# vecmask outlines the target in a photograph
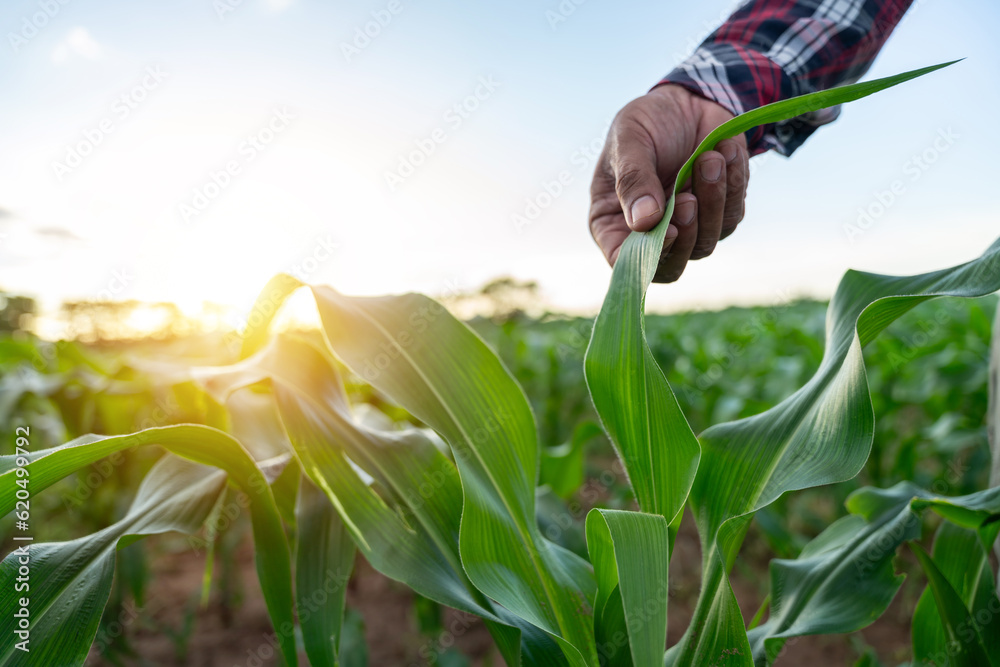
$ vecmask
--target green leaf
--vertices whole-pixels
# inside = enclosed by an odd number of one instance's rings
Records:
[[[854,478],[866,460],[871,446],[874,422],[861,348],[900,315],[927,299],[945,295],[968,297],[981,296],[1000,288],[1000,243],[995,243],[982,257],[958,267],[911,277],[890,277],[851,271],[846,274],[829,306],[826,349],[820,368],[806,385],[772,410],[740,421],[714,426],[701,435],[702,464],[691,494],[706,559],[702,594],[693,622],[685,638],[682,665],[694,664],[727,650],[745,654],[747,645],[741,645],[742,620],[726,580],[727,563],[733,558],[741,540],[733,539],[735,529],[724,531],[726,521],[742,520],[788,491]],[[953,512],[971,512],[967,507]],[[730,600],[720,604],[720,596]]]
[[[840,86],[783,100],[748,111],[719,126],[704,139],[690,159],[681,167],[674,190],[675,194],[681,192],[690,176],[694,161],[700,154],[713,149],[718,142],[736,136],[759,126],[779,122],[830,107],[858,100],[899,84],[960,62],[955,60],[873,80]],[[663,219],[669,221],[670,216],[665,215]]]
[[[701,453],[672,392],[650,352],[644,332],[644,296],[657,268],[676,195],[687,185],[695,159],[720,141],[755,127],[854,100],[944,67],[947,63],[878,80],[834,88],[765,106],[734,118],[710,133],[680,170],[660,224],[648,233],[631,232],[621,247],[607,295],[596,322],[585,360],[587,381],[596,409],[624,464],[641,509],[673,520],[690,494],[701,537],[704,562],[702,590],[694,618],[680,646],[669,658],[678,665],[753,664],[741,615],[726,574],[747,529],[750,515],[787,491],[848,479],[859,471],[870,451],[873,422],[860,348],[891,321],[937,290],[972,296],[998,289],[994,249],[975,268],[908,279],[896,279],[851,272],[845,278],[830,308],[826,354],[821,368],[806,386],[774,409],[749,419],[712,427],[701,436]],[[922,291],[927,295],[873,304],[882,298]],[[993,275],[971,275],[990,266]]]
[[[300,483],[296,515],[297,521],[297,535],[295,571],[295,593],[298,618],[302,629],[303,641],[312,667],[337,667],[347,587],[353,567],[356,549],[341,519],[324,493],[307,480]]]
[[[249,498],[258,573],[263,594],[286,661],[291,665],[297,664],[294,642],[294,629],[290,558],[287,541],[270,487],[253,460],[240,443],[227,434],[209,427],[197,425],[177,425],[147,429],[130,435],[116,436],[87,435],[60,446],[31,452],[26,458],[30,492],[35,495],[67,475],[85,466],[122,451],[140,446],[157,444],[172,452],[190,460],[225,470],[231,482],[238,486]],[[14,455],[0,456],[0,516],[14,509],[18,465]]]
[[[543,448],[541,464],[540,483],[549,486],[556,495],[565,499],[573,495],[584,482],[584,455],[585,445],[596,436],[603,434],[601,427],[595,422],[588,420],[577,424],[570,441],[554,447]]]
[[[932,558],[941,575],[945,577],[969,612],[974,624],[961,630],[966,635],[978,630],[987,655],[1000,656],[1000,603],[994,590],[993,579],[986,554],[975,531],[963,528],[946,521],[941,524],[935,537]],[[920,665],[944,664],[949,654],[948,637],[930,585],[921,595],[913,615],[911,635],[915,662]]]
[[[880,661],[875,650],[869,647],[865,651],[854,664],[853,667],[884,667]]]
[[[518,617],[545,631],[557,642],[571,665],[596,667],[598,660],[594,646],[592,605],[595,586],[591,569],[583,559],[543,539],[537,526],[534,503],[539,464],[539,451],[533,417],[523,392],[493,352],[469,328],[428,297],[414,294],[375,298],[348,298],[327,287],[312,287],[328,344],[342,363],[444,437],[451,448],[461,477],[463,496],[459,543],[462,566],[477,589]]]
[[[598,650],[609,665],[628,665],[636,667],[657,667],[662,664],[664,646],[666,642],[668,593],[669,533],[668,523],[663,516],[625,511],[594,509],[587,516],[587,541],[598,584],[598,591],[595,603],[595,620],[597,624]],[[605,622],[605,612],[614,608],[613,623]]]
[[[848,633],[866,627],[883,613],[900,587],[903,577],[895,575],[892,563],[900,544],[920,537],[920,511],[940,508],[972,521],[967,530],[945,524],[942,553],[948,552],[947,568],[959,579],[966,578],[971,610],[990,632],[980,632],[993,643],[999,640],[1000,605],[992,591],[993,581],[988,570],[975,563],[986,555],[975,529],[987,527],[1000,518],[1000,499],[994,489],[955,498],[941,498],[905,481],[889,489],[862,488],[851,495],[846,503],[852,515],[837,521],[806,546],[797,560],[773,560],[771,566],[771,596],[773,603],[768,622],[748,632],[756,665],[771,665],[789,638],[812,634]],[[914,644],[931,647],[915,653],[916,657],[934,655],[937,664],[943,664],[940,644],[946,640],[935,641],[933,624],[938,622],[934,601],[925,593],[914,619]],[[954,539],[957,531],[964,531],[965,539]]]
[[[279,514],[292,531],[297,535],[297,525],[296,510],[298,506],[301,480],[301,470],[297,461],[292,460],[282,468],[276,479],[270,483]]]
[[[932,592],[940,617],[943,621],[947,644],[950,650],[946,653],[948,665],[956,667],[981,667],[999,664],[987,656],[975,624],[961,598],[922,546],[914,543],[911,548],[928,578],[928,586]]]
[[[651,232],[630,234],[621,247],[607,295],[596,322],[585,360],[586,378],[596,409],[623,462],[641,508],[645,512],[662,514],[670,521],[681,508],[691,488],[699,462],[698,444],[677,404],[676,399],[648,348],[644,327],[644,299],[659,262],[665,233],[673,211],[675,197],[687,184],[696,158],[724,139],[735,136],[759,125],[792,118],[801,114],[854,100],[952,64],[946,63],[882,79],[845,86],[801,96],[762,107],[736,117],[712,131],[680,169],[661,222]]]
[[[910,508],[913,488],[902,484],[894,497],[895,502],[867,520],[859,516],[848,516],[834,523],[804,548],[799,558],[794,560],[773,559],[770,566],[772,602],[768,621],[748,632],[755,664],[763,666],[773,664],[789,638],[807,635],[853,632],[867,626],[879,617],[889,605],[902,584],[904,577],[894,573],[893,562],[897,549],[903,542],[920,536],[920,519]]]
[[[325,355],[304,341],[282,336],[241,364],[228,368],[198,369],[197,373],[220,399],[242,386],[255,384],[268,377],[272,382],[283,422],[305,472],[329,497],[363,555],[376,570],[409,586],[421,596],[482,617],[509,665],[564,665],[559,649],[544,633],[493,604],[471,584],[462,566],[459,551],[459,526],[463,492],[456,468],[421,430],[390,431],[368,427],[356,420],[337,372]]]
[[[459,547],[464,567],[475,587],[507,609],[549,633],[561,644],[571,664],[597,666],[590,615],[594,584],[589,566],[575,555],[552,545],[539,534],[533,507],[540,458],[533,417],[523,392],[492,351],[469,329],[437,303],[421,295],[375,298],[348,298],[327,287],[312,288],[328,340],[336,355],[351,369],[442,435],[451,447],[461,476],[464,498]]]
[[[353,610],[348,610],[343,623],[342,636],[340,646],[340,667],[368,667],[369,663],[368,656],[368,649],[365,638],[364,625],[361,615]]]
[[[0,568],[0,631],[5,639],[0,645],[0,664],[9,666],[64,665],[82,665],[86,659],[111,590],[115,568],[116,551],[142,536],[174,531],[192,534],[198,530],[225,487],[226,475],[220,471],[167,455],[157,462],[144,479],[126,515],[118,522],[93,534],[69,542],[57,543],[23,544],[4,559]],[[22,608],[27,610],[30,636],[16,636],[20,619],[15,616]],[[18,649],[18,643],[27,639],[27,652]],[[22,598],[29,601],[26,608],[19,603]]]
[[[633,667],[631,651],[629,645],[629,637],[623,602],[620,587],[614,586],[601,605],[595,611],[595,637],[602,667]]]
[[[956,525],[976,530],[984,549],[989,550],[996,541],[1000,526],[1000,522],[995,517],[1000,510],[1000,487],[995,487],[984,491],[960,497],[948,498],[927,494],[913,501],[915,509],[930,508]]]
[[[670,522],[682,509],[698,467],[699,445],[684,416],[670,387],[647,345],[643,313],[645,292],[653,277],[659,258],[666,224],[645,235],[631,234],[623,245],[614,267],[612,281],[596,322],[585,357],[585,376],[594,405],[627,473],[642,512],[662,515]],[[667,208],[673,209],[672,195]]]

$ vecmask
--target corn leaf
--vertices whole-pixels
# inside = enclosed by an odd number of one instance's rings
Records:
[[[704,586],[695,618],[683,642],[685,647],[678,665],[694,664],[725,651],[738,651],[750,665],[746,646],[740,642],[742,622],[725,573],[742,539],[733,539],[751,514],[787,491],[850,479],[861,469],[870,451],[874,422],[861,348],[898,317],[926,299],[944,295],[971,297],[988,294],[1000,288],[1000,242],[996,242],[977,260],[953,268],[911,277],[890,277],[851,271],[846,274],[829,306],[826,349],[820,368],[804,387],[770,411],[740,421],[714,426],[702,434],[703,462],[691,494],[706,557]],[[986,515],[985,511],[951,505],[947,500],[920,500],[940,511],[973,521]]]
[[[943,529],[948,545],[941,548],[950,570],[968,578],[970,610],[983,610],[978,621],[991,630],[1000,622],[996,617],[1000,606],[992,592],[992,577],[975,563],[986,555],[976,531],[990,531],[1000,516],[1000,494],[994,489],[955,498],[938,497],[906,481],[888,489],[863,488],[850,495],[846,506],[853,514],[836,522],[805,547],[797,560],[774,560],[771,564],[771,607],[769,620],[748,633],[755,663],[763,667],[772,664],[789,638],[805,635],[853,632],[870,624],[886,610],[904,579],[894,574],[892,561],[903,542],[920,538],[920,513],[927,509],[961,519],[962,527],[947,524]],[[932,647],[934,651],[915,654],[934,655],[939,665],[948,653],[934,641],[933,627],[929,642],[918,637],[915,617],[914,643]],[[920,629],[940,622],[930,598],[931,610],[924,609]],[[972,625],[961,628],[966,639],[980,626]],[[990,647],[997,639],[989,637]],[[981,632],[985,642],[988,633]]]
[[[554,447],[543,448],[540,473],[540,483],[549,486],[556,495],[564,499],[570,498],[584,482],[584,457],[586,444],[595,437],[603,434],[601,427],[593,421],[587,420],[579,423],[574,429],[570,441]]]
[[[643,316],[645,292],[657,267],[666,227],[662,222],[655,230],[644,235],[631,234],[623,245],[613,271],[611,285],[596,321],[585,357],[585,376],[593,402],[602,422],[617,450],[636,496],[641,511],[664,516],[669,522],[679,513],[688,494],[697,469],[700,453],[698,443],[682,413],[675,397],[646,342]],[[673,210],[672,195],[667,209]]]
[[[415,294],[375,298],[346,297],[327,287],[312,287],[328,344],[346,366],[440,434],[451,447],[461,479],[463,494],[459,547],[462,565],[474,587],[516,616],[551,635],[572,666],[597,667],[597,662],[591,607],[596,585],[588,562],[543,538],[537,525],[534,504],[539,465],[539,450],[533,417],[525,395],[495,354],[467,327],[430,298]],[[290,294],[291,277],[278,277],[266,287],[262,299],[273,305],[273,294]],[[260,347],[267,317],[245,335],[244,354]],[[254,311],[274,314],[272,305]]]
[[[947,63],[887,78],[809,94],[756,109],[731,120],[710,133],[680,170],[660,224],[648,233],[631,232],[620,249],[606,298],[596,321],[585,359],[585,372],[594,405],[624,465],[642,511],[661,514],[672,522],[690,494],[698,518],[704,557],[703,587],[694,619],[679,650],[671,655],[678,665],[701,665],[724,660],[729,664],[752,664],[751,653],[739,609],[725,574],[749,524],[749,515],[786,491],[846,479],[858,473],[870,449],[871,409],[867,394],[851,389],[864,380],[859,344],[849,373],[837,373],[852,346],[854,320],[839,322],[838,337],[829,341],[824,366],[807,386],[776,409],[733,427],[715,427],[702,436],[701,450],[647,344],[644,328],[644,298],[657,267],[676,195],[687,185],[695,159],[720,141],[761,125],[854,100],[944,67]],[[848,424],[842,439],[858,441],[855,447],[826,448],[819,435],[831,438],[842,425],[830,418],[841,418]]]
[[[272,382],[283,422],[305,472],[329,497],[363,555],[377,571],[402,582],[426,598],[482,617],[509,665],[565,665],[559,648],[543,632],[492,603],[473,586],[462,567],[459,551],[459,525],[463,493],[456,468],[419,429],[393,430],[376,429],[358,422],[347,400],[339,374],[326,356],[304,341],[280,336],[252,357],[233,367],[197,369],[196,374],[221,401],[238,388],[268,379]]]
[[[586,378],[595,407],[622,460],[642,511],[662,514],[670,521],[680,511],[691,487],[699,462],[698,444],[646,342],[644,326],[644,298],[658,264],[668,223],[673,213],[675,196],[682,191],[690,177],[695,159],[724,139],[735,136],[759,125],[780,121],[813,111],[854,100],[952,64],[946,63],[882,79],[822,91],[782,101],[741,114],[712,131],[680,169],[661,222],[651,232],[630,234],[622,246],[615,264],[608,292],[596,321],[585,359]]]
[[[997,598],[988,559],[976,531],[960,527],[946,521],[941,524],[935,536],[931,558],[941,574],[946,579],[969,612],[973,624],[959,629],[959,641],[971,639],[977,631],[987,655],[1000,657],[1000,602]],[[919,665],[944,664],[949,654],[949,638],[930,585],[922,594],[914,611],[911,627],[914,660]]]
[[[303,642],[312,667],[337,667],[347,587],[353,567],[356,550],[354,544],[341,519],[324,493],[307,480],[300,482],[296,516],[295,591],[297,615],[302,630]]]
[[[956,667],[979,667],[994,666],[999,663],[987,655],[975,623],[962,599],[925,549],[918,544],[912,544],[911,548],[928,579],[928,587],[932,592],[947,638],[946,644],[950,650],[946,653],[948,665]],[[1000,655],[993,658],[1000,659]]]
[[[200,528],[225,487],[226,475],[220,471],[169,456],[157,462],[144,479],[126,515],[112,526],[70,542],[28,544],[16,549],[0,563],[0,631],[5,640],[0,644],[0,664],[11,666],[64,665],[83,665],[88,654],[111,591],[114,575],[117,550],[142,536],[174,531],[192,534]],[[30,635],[18,636],[21,609],[27,609]],[[30,601],[26,608],[18,602],[21,598]],[[27,651],[19,650],[17,646],[22,640]]]
[[[960,497],[943,497],[924,493],[913,501],[914,509],[930,508],[956,525],[975,530],[984,549],[989,550],[996,541],[1000,528],[1000,521],[995,517],[1000,510],[1000,487],[995,487],[980,492]]]
[[[845,517],[832,525],[804,548],[797,560],[774,559],[770,564],[771,604],[768,621],[748,632],[755,664],[762,667],[773,663],[788,640],[796,636],[853,632],[869,625],[886,610],[905,579],[894,573],[893,560],[899,546],[906,541],[920,537],[920,520],[910,506],[914,490],[908,485],[901,485],[886,502],[870,513]]]
[[[970,296],[984,294],[999,288],[994,248],[974,268],[908,279],[896,279],[850,272],[841,284],[830,310],[826,355],[819,371],[805,387],[773,410],[739,422],[712,427],[701,436],[701,460],[687,424],[645,341],[643,314],[644,297],[657,266],[675,197],[688,182],[695,159],[720,141],[758,126],[854,100],[952,64],[947,63],[881,79],[827,90],[775,103],[738,116],[711,132],[680,170],[660,224],[648,233],[631,233],[622,245],[605,302],[598,316],[585,362],[588,383],[596,409],[624,464],[642,510],[673,518],[680,510],[689,490],[703,544],[703,588],[693,620],[679,650],[670,654],[676,665],[753,664],[741,615],[726,574],[748,526],[750,515],[787,491],[851,478],[860,470],[871,448],[872,418],[860,347],[898,316],[938,291]],[[894,296],[922,291],[924,296],[889,300]]]
[[[251,519],[256,549],[256,564],[263,594],[286,661],[291,665],[298,664],[294,643],[293,604],[290,555],[286,538],[270,487],[252,458],[238,442],[227,434],[209,427],[196,425],[178,425],[147,429],[130,435],[116,436],[87,435],[53,448],[33,451],[27,455],[28,463],[22,468],[27,470],[31,493],[36,494],[72,472],[112,454],[139,446],[157,444],[182,457],[227,471],[230,481],[246,493],[250,500]],[[14,509],[17,475],[16,455],[0,456],[0,516]]]
[[[598,584],[598,591],[595,603],[595,616],[597,644],[600,655],[608,666],[655,667],[661,665],[666,638],[668,593],[669,527],[663,516],[636,512],[594,509],[587,516],[587,541]]]

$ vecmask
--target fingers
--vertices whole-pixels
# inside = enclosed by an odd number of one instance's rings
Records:
[[[609,265],[613,266],[618,256],[620,248],[630,233],[627,228],[608,225],[592,225],[591,229],[592,235],[605,257]]]
[[[719,143],[714,151],[707,151],[696,160],[692,177],[692,190],[698,199],[698,240],[691,256],[692,259],[700,259],[711,255],[720,239],[727,237],[734,231],[744,215],[749,168],[748,164],[749,156],[741,142],[736,139],[728,139]]]
[[[663,187],[657,172],[655,146],[647,130],[637,123],[625,122],[613,132],[610,164],[615,183],[615,189],[628,227],[636,231],[647,231],[656,226],[663,216],[666,199]]]
[[[698,237],[691,255],[691,259],[700,259],[708,256],[713,252],[721,234],[726,201],[727,184],[725,158],[717,151],[708,151],[698,157],[695,162],[692,177],[692,190],[698,201]]]
[[[669,94],[671,87],[663,86],[660,100],[652,93],[630,103],[616,117],[596,169],[591,189],[590,227],[593,235],[609,263],[615,265],[622,245],[632,231],[644,232],[652,230],[661,220],[666,207],[665,185],[675,177],[677,168],[701,136],[732,114],[718,106],[716,119],[706,110],[699,111],[693,97],[684,104]],[[711,255],[719,240],[732,233],[743,217],[749,170],[745,138],[741,135],[718,143],[715,150],[699,155],[687,186],[690,191],[678,196],[671,223],[665,231],[664,249],[654,279],[659,282],[670,282],[680,277],[689,261]]]
[[[598,218],[596,222],[591,224],[591,231],[594,238],[609,264],[613,267],[618,259],[622,245],[632,232],[622,224],[609,224],[602,222],[608,218]],[[668,254],[678,235],[678,229],[671,225],[665,230],[662,254]],[[618,212],[617,216],[620,220],[623,216]]]
[[[749,176],[749,154],[740,141],[733,139],[721,141],[717,148],[726,160],[727,191],[720,238],[725,238],[731,234],[742,220],[745,212],[745,202]]]
[[[614,189],[614,178],[609,165],[605,151],[598,162],[591,186],[591,204],[589,216],[589,225],[592,236],[610,265],[613,265],[621,245],[630,232],[621,210],[617,195]]]
[[[671,245],[665,244],[653,281],[660,283],[666,283],[673,282],[680,278],[691,256],[692,252],[699,237],[698,212],[698,202],[695,196],[689,193],[681,193],[677,197],[671,222],[670,229],[677,229],[677,236]]]

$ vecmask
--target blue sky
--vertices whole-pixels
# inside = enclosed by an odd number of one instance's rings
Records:
[[[416,291],[438,294],[475,287],[498,274],[537,280],[552,307],[592,313],[600,303],[611,272],[587,232],[588,188],[593,165],[611,117],[629,100],[645,92],[734,7],[732,0],[692,3],[585,0],[554,23],[559,1],[489,3],[384,1],[323,3],[307,0],[208,0],[150,3],[37,0],[4,2],[0,10],[4,41],[0,51],[0,146],[0,288],[40,295],[48,308],[65,298],[104,297],[176,301],[189,308],[206,299],[246,308],[271,274],[289,270],[352,294]],[[711,258],[692,264],[679,284],[652,287],[647,303],[653,311],[716,307],[730,303],[773,303],[801,294],[828,296],[847,267],[895,273],[924,271],[971,259],[998,235],[995,155],[1000,153],[1000,135],[986,130],[989,112],[1000,107],[1000,43],[996,38],[1000,8],[986,0],[918,0],[869,74],[871,78],[965,56],[964,63],[851,105],[789,160],[773,155],[754,160],[746,220]],[[532,199],[545,205],[528,226],[514,223]],[[356,39],[369,23],[382,19],[372,38]]]

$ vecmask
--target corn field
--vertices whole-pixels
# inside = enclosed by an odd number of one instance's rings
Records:
[[[891,665],[1000,666],[1000,610],[992,552],[1000,530],[1000,488],[990,484],[989,417],[997,411],[988,362],[1000,275],[1000,240],[964,265],[901,278],[849,270],[830,302],[646,318],[643,305],[668,225],[626,239],[598,317],[462,321],[425,295],[354,297],[286,275],[275,276],[260,294],[236,358],[89,349],[81,344],[2,338],[0,417],[10,444],[0,459],[0,501],[5,558],[0,566],[0,664],[11,665],[143,664],[121,624],[122,611],[142,606],[151,573],[143,539],[175,536],[204,563],[192,609],[225,592],[245,523],[270,630],[247,650],[242,664],[365,665],[376,645],[348,598],[361,564],[408,591],[426,642],[401,664],[473,664],[441,634],[452,632],[455,612],[472,618],[493,643],[477,663],[529,667],[691,667],[791,665],[783,656],[805,636],[858,635],[902,599],[909,631],[906,653]],[[673,194],[681,193],[696,155],[750,128],[861,98],[946,66],[942,65],[779,102],[738,116],[712,133],[680,172]],[[316,332],[281,332],[270,326],[280,305],[299,289],[311,294],[323,326]],[[699,588],[676,628],[674,571],[696,569]],[[760,603],[748,612],[738,595],[749,563],[763,550]],[[77,537],[68,541],[35,541],[50,520]],[[862,645],[852,664],[883,665],[877,651]],[[678,547],[684,535],[696,540],[698,556]],[[173,630],[180,655],[188,629]]]

